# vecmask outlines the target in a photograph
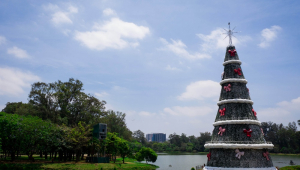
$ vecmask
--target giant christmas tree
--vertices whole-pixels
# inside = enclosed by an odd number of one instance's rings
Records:
[[[250,97],[248,88],[246,87],[247,81],[241,68],[242,63],[239,59],[239,57],[234,45],[232,45],[231,37],[233,33],[229,24],[229,29],[226,34],[229,38],[229,46],[227,47],[224,62],[224,70],[220,84],[222,86],[218,106],[217,116],[213,124],[214,128],[212,135],[212,141],[206,142],[205,147],[209,149],[209,154],[207,154],[207,166],[203,169],[210,170],[216,170],[220,169],[224,170],[235,169],[246,169],[275,170],[270,156],[267,149],[273,149],[273,144],[265,141],[263,132],[261,127],[261,123],[257,118],[257,114],[253,108],[253,102]]]

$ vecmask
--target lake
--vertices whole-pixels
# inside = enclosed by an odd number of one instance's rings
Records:
[[[189,170],[193,167],[195,167],[198,165],[202,165],[207,163],[207,156],[205,155],[158,155],[157,161],[154,164],[160,167],[158,170]],[[271,155],[273,161],[273,165],[278,167],[280,168],[281,167],[288,166],[291,159],[296,165],[300,165],[300,156]],[[170,168],[169,165],[173,165]]]

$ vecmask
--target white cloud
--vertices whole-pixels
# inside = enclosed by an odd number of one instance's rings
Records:
[[[138,113],[140,114],[139,115],[148,117],[157,115],[155,113],[145,112],[147,111],[142,111]]]
[[[285,101],[277,103],[277,107],[269,108],[264,109],[260,110],[260,115],[271,116],[269,115],[275,116],[279,116],[292,114],[290,113],[294,111],[299,111],[300,109],[300,97],[297,98],[290,101]]]
[[[160,38],[160,40],[164,45],[164,47],[159,50],[164,50],[169,51],[173,53],[178,56],[188,59],[196,59],[209,58],[212,56],[205,54],[195,53],[191,53],[186,50],[187,46],[180,40],[174,41],[176,40],[171,39],[172,42],[170,43],[164,39],[162,38]]]
[[[99,50],[103,50],[107,48],[118,49],[122,49],[131,46],[131,47],[135,47],[139,45],[140,44],[136,41],[145,38],[145,36],[149,34],[150,32],[149,28],[143,26],[139,26],[133,23],[123,21],[118,18],[113,18],[109,21],[104,22],[106,23],[100,25],[98,24],[97,24],[93,27],[94,31],[80,32],[77,31],[74,38],[90,49]],[[134,41],[130,41],[129,39],[133,40]]]
[[[41,79],[39,77],[29,72],[25,72],[21,70],[14,68],[0,68],[0,95],[14,95],[16,96],[23,93],[24,92],[24,88],[30,88],[31,83],[36,82],[34,81],[38,81]]]
[[[199,34],[196,35],[204,42],[201,44],[202,50],[203,52],[210,53],[216,49],[220,49],[223,50],[228,46],[229,42],[228,38],[224,39],[226,35],[224,34],[225,32],[225,30],[221,28],[216,28],[218,29],[213,30],[209,35]],[[232,37],[232,43],[235,45],[237,45],[247,41],[251,40],[251,37],[247,36],[238,36],[238,40],[236,37]]]
[[[111,10],[113,9],[108,8],[104,10],[103,11],[103,15],[108,16],[115,15],[116,14],[115,11]]]
[[[60,24],[65,24],[63,23],[71,24],[73,23],[71,19],[69,18],[67,13],[59,11],[60,12],[55,12],[52,16],[52,17],[51,21],[55,24],[57,25]]]
[[[280,27],[275,25],[270,28],[266,28],[261,31],[262,40],[260,44],[258,44],[261,48],[265,48],[269,46],[271,42],[275,40],[277,37],[278,32],[283,28]]]
[[[164,108],[164,112],[165,112],[171,115],[178,116],[190,116],[188,117],[203,116],[208,114],[212,114],[212,113],[217,110],[213,107],[204,106],[200,107],[186,107],[174,106],[176,107],[168,108]]]
[[[167,70],[172,71],[181,71],[181,70],[175,67],[171,67],[170,65],[166,65],[168,66],[164,68]]]
[[[95,96],[100,98],[110,95],[106,92],[103,92],[99,93],[95,93]]]
[[[203,80],[205,81],[200,81],[194,82],[189,85],[186,87],[186,91],[179,96],[177,98],[180,100],[203,100],[208,98],[217,99],[217,98],[220,94],[220,89],[221,87],[219,83],[211,80]]]
[[[0,36],[0,45],[7,43],[6,42],[6,38],[2,36]]]
[[[14,56],[18,58],[29,58],[29,56],[26,51],[15,46],[14,47],[7,49],[7,54],[13,55]]]
[[[269,108],[261,109],[257,111],[257,115],[260,120],[263,121],[271,121],[279,123],[287,124],[290,122],[298,120],[297,118],[299,114],[300,106],[300,97],[293,99],[290,101],[285,101],[277,103],[276,106]]]
[[[69,6],[67,10],[61,10],[57,5],[49,4],[45,6],[44,7],[45,10],[53,12],[53,14],[51,16],[51,20],[54,24],[55,25],[68,24],[72,24],[73,22],[70,18],[72,15],[78,13],[78,9],[77,8],[73,6]]]

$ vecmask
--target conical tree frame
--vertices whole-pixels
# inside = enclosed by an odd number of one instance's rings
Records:
[[[244,76],[241,66],[242,62],[240,60],[234,45],[229,45],[226,50],[224,62],[224,71],[220,85],[222,86],[218,105],[218,109],[215,121],[213,124],[214,128],[212,134],[212,140],[207,142],[204,147],[209,149],[209,153],[207,156],[208,160],[205,169],[209,170],[226,169],[258,169],[275,170],[270,156],[268,150],[274,147],[272,143],[265,141],[263,132],[261,128],[261,123],[257,118],[257,114],[253,107],[253,101],[251,100],[249,90],[246,85],[248,83]]]

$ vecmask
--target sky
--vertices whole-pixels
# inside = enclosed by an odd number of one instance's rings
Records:
[[[212,132],[213,128],[212,124],[218,111],[217,102],[221,92],[220,79],[224,68],[223,63],[228,42],[223,28],[228,29],[228,21],[237,32],[233,38],[233,43],[242,62],[242,67],[258,119],[262,122],[269,121],[286,125],[290,122],[299,120],[300,100],[300,47],[300,1],[248,1],[244,0],[228,1],[217,0],[211,1],[182,1],[176,0],[154,1],[115,0],[63,1],[54,0],[48,1],[29,0],[17,1],[0,1],[0,111],[4,108],[7,102],[27,102],[31,84],[39,81],[49,83],[60,80],[65,82],[72,78],[83,81],[83,91],[107,102],[106,109],[126,113],[126,124],[131,131],[141,130],[145,133],[166,133],[167,137],[173,133],[199,136],[201,132]]]

